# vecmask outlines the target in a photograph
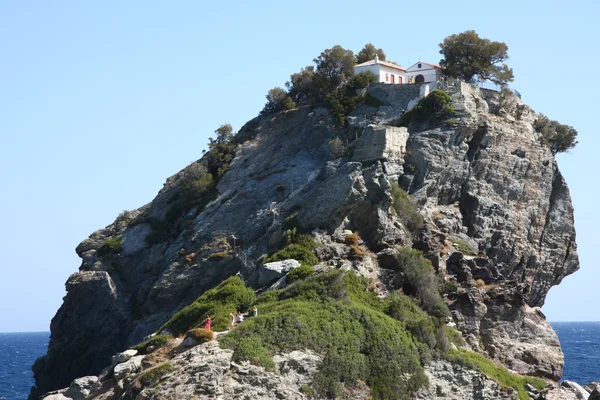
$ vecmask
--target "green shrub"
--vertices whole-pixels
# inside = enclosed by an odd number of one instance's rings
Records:
[[[394,181],[391,186],[392,206],[393,211],[410,232],[414,232],[423,228],[424,226],[424,220],[422,216],[418,211],[407,193]]]
[[[315,377],[313,387],[320,397],[331,397],[339,392],[342,384],[350,385],[359,380],[368,382],[374,399],[406,398],[428,382],[419,363],[419,349],[401,322],[397,321],[383,313],[383,301],[367,289],[365,280],[351,273],[345,274],[341,270],[300,279],[277,293],[277,297],[273,294],[260,298],[262,302],[258,317],[247,320],[221,340],[221,345],[234,350],[234,357],[239,360],[253,357],[255,362],[262,363],[261,357],[279,352],[300,349],[311,349],[325,356]]]
[[[466,342],[463,338],[461,333],[455,329],[446,327],[446,333],[450,342],[454,344],[458,347],[466,346]]]
[[[477,255],[477,251],[467,242],[461,239],[456,238],[452,238],[451,241],[456,244],[457,249],[462,253],[466,255]]]
[[[411,122],[423,122],[428,121],[432,123],[437,123],[445,119],[447,121],[449,116],[450,116],[454,113],[454,109],[452,106],[452,99],[445,91],[437,89],[429,93],[429,95],[423,98],[410,110],[405,113],[399,120],[395,121],[395,125],[408,127]]]
[[[447,280],[440,278],[439,289],[441,295],[448,295],[456,293],[458,289],[458,285],[457,282],[451,279],[447,279]]]
[[[230,325],[229,314],[238,310],[247,310],[254,302],[256,298],[253,290],[246,287],[243,281],[237,276],[233,276],[224,281],[216,287],[207,291],[193,303],[185,307],[177,313],[166,323],[160,329],[160,331],[169,330],[173,335],[178,336],[196,327],[209,315],[212,317],[212,326],[215,331],[223,331]]]
[[[267,102],[260,114],[266,114],[273,113],[285,110],[290,110],[296,108],[296,104],[288,94],[286,90],[280,87],[276,87],[269,90],[266,96]]]
[[[214,333],[212,330],[201,328],[195,328],[188,331],[185,336],[186,340],[189,337],[200,343],[203,343],[211,341],[214,339]]]
[[[265,263],[280,261],[288,259],[295,259],[303,264],[310,265],[314,265],[318,263],[318,259],[310,249],[298,244],[290,244],[272,255],[265,260]]]
[[[529,396],[525,388],[525,384],[528,383],[540,390],[546,386],[547,382],[539,378],[518,375],[510,372],[504,367],[495,363],[491,360],[480,354],[462,349],[457,350],[449,350],[447,357],[448,361],[461,363],[464,365],[473,366],[482,373],[495,380],[504,387],[512,387],[517,391],[519,400],[528,400]]]
[[[280,261],[288,259],[295,259],[303,264],[311,266],[317,264],[318,260],[314,252],[316,244],[311,235],[301,233],[299,228],[294,227],[285,231],[283,241],[285,247],[265,259],[265,263]],[[295,217],[286,220],[286,224],[292,225],[296,223]]]
[[[214,182],[213,177],[203,165],[197,162],[194,162],[184,170],[181,178],[179,184],[181,195],[185,200],[194,200],[203,196],[214,189]]]
[[[406,248],[399,248],[396,253],[396,257],[404,278],[403,287],[415,292],[419,300],[420,306],[431,315],[440,318],[444,318],[450,315],[449,311],[439,294],[438,283],[434,270],[430,262],[423,257],[421,252],[417,250]]]
[[[314,274],[314,271],[311,265],[301,265],[300,267],[292,269],[291,271],[287,273],[286,278],[286,282],[289,284],[301,279],[305,279]]]
[[[157,385],[160,381],[163,376],[173,371],[174,368],[171,362],[167,362],[143,372],[138,378],[143,387],[153,387]]]
[[[550,148],[553,155],[555,155],[560,152],[565,152],[574,147],[578,144],[577,138],[578,132],[571,126],[561,124],[555,120],[551,120],[543,114],[539,114],[533,125],[535,131],[541,134],[544,141]]]
[[[241,336],[235,347],[235,351],[232,360],[236,362],[246,361],[250,361],[252,364],[264,367],[267,370],[274,370],[275,366],[268,348],[267,348],[262,339],[258,336],[253,335],[251,336]]]
[[[345,125],[347,115],[356,108],[360,99],[356,92],[360,89],[367,87],[368,85],[377,81],[377,78],[370,72],[361,72],[361,73],[353,76],[347,83],[331,92],[329,94],[326,98],[326,103],[330,109],[335,122],[340,126]]]
[[[98,258],[102,260],[104,258],[111,255],[115,255],[122,251],[122,238],[119,236],[115,237],[112,237],[106,240],[100,247],[97,251]]]
[[[144,354],[149,346],[153,346],[159,348],[166,346],[168,342],[173,336],[166,334],[160,334],[151,337],[151,338],[132,347],[132,349],[136,350]]]

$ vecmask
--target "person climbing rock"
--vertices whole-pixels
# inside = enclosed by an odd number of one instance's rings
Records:
[[[238,310],[237,312],[236,323],[239,324],[244,321],[244,315]]]
[[[229,315],[231,319],[231,323],[230,323],[231,325],[230,329],[233,329],[235,327],[236,323],[236,319],[233,313],[230,313]]]

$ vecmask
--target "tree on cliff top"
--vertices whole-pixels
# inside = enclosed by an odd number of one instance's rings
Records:
[[[571,126],[561,124],[557,121],[551,120],[543,114],[539,114],[533,125],[534,129],[541,134],[544,140],[549,147],[553,155],[555,155],[560,152],[565,152],[575,147],[578,143],[576,139],[578,132]]]
[[[354,67],[356,60],[353,52],[338,45],[331,48],[323,50],[319,56],[313,60],[316,66],[309,66],[303,69],[298,73],[292,75],[290,81],[286,85],[289,91],[290,97],[297,103],[302,103],[306,101],[311,101],[318,104],[323,103],[328,95],[338,88],[349,78],[354,75]]]
[[[356,56],[358,64],[363,63],[374,59],[376,54],[379,60],[386,61],[386,56],[384,52],[381,48],[377,49],[372,43],[368,43],[358,52]]]
[[[458,78],[470,83],[488,80],[496,84],[503,86],[514,80],[513,71],[506,64],[502,64],[508,57],[507,53],[508,47],[504,42],[493,42],[488,39],[480,38],[474,30],[469,30],[459,34],[454,34],[445,38],[443,42],[438,45],[441,47],[440,53],[445,57],[440,61],[440,65],[445,68],[445,74],[449,76]]]

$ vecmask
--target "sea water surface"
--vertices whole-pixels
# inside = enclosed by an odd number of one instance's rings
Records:
[[[586,384],[591,382],[600,380],[600,322],[551,322],[551,325],[558,335],[565,358],[565,366],[563,372],[563,379],[575,381],[581,384]]]
[[[26,399],[34,382],[31,367],[36,359],[46,353],[49,337],[49,332],[37,332],[35,333],[0,333],[0,400],[22,400]],[[600,380],[600,322],[552,322],[552,326],[558,334],[565,357],[565,364],[563,379],[572,380],[582,384]]]
[[[36,359],[46,353],[49,339],[49,332],[35,332],[33,333],[0,333],[0,400],[22,400],[27,399],[30,389],[34,383],[33,375],[31,367]]]

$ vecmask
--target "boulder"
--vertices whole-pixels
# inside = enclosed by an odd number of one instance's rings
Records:
[[[111,357],[111,364],[115,365],[118,364],[122,363],[129,360],[130,359],[134,356],[137,355],[138,351],[133,349],[128,349],[128,350],[116,354]]]
[[[57,394],[53,394],[43,397],[42,400],[73,400],[70,398],[65,396],[61,393],[55,393]]]
[[[124,363],[118,364],[114,367],[114,376],[117,381],[121,380],[130,374],[136,372],[141,368],[142,360],[146,357],[142,355],[138,356],[134,356],[130,359]]]
[[[65,392],[64,395],[74,400],[84,400],[90,393],[92,389],[98,380],[98,377],[94,376],[86,376],[74,380],[69,387]]]
[[[262,266],[257,272],[258,282],[259,287],[263,287],[268,285],[279,279],[284,276],[290,271],[295,268],[299,267],[302,264],[298,261],[293,259],[288,259],[282,261],[267,263]]]
[[[589,400],[590,395],[582,386],[577,383],[573,381],[567,380],[565,380],[561,382],[561,386],[567,388],[572,389],[576,394],[579,399],[588,400]]]

